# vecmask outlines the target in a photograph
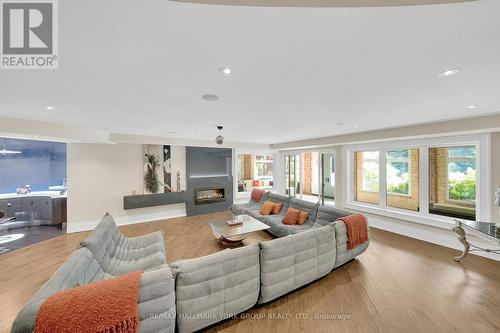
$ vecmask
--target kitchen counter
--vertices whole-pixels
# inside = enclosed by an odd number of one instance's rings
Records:
[[[61,195],[59,191],[34,191],[32,192],[27,194],[7,193],[0,194],[0,199],[11,199],[15,198],[36,197],[49,197],[52,199],[62,198],[66,198],[68,193],[62,194]]]

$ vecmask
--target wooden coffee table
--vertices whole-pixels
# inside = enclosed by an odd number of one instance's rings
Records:
[[[248,237],[251,233],[271,228],[269,226],[246,214],[241,215],[237,215],[221,220],[212,221],[206,222],[215,236],[222,244],[232,246],[241,244],[244,239]],[[228,221],[238,221],[243,223],[234,226],[230,226],[225,222]]]

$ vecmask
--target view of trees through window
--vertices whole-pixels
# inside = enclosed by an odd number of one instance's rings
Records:
[[[355,200],[361,202],[373,204],[379,204],[379,151],[361,151],[359,152],[355,152],[354,156],[355,172]]]
[[[473,220],[476,218],[476,206],[478,177],[477,172],[477,148],[474,144],[457,146],[431,147],[362,151],[354,151],[354,201],[378,205],[381,201],[379,183],[386,188],[385,206],[417,212],[421,210],[420,193],[420,184],[422,180],[426,182],[429,190],[428,195],[429,214]],[[428,170],[420,170],[420,154],[427,151]],[[379,171],[380,163],[386,162],[385,178],[381,179]],[[421,178],[422,172],[428,172],[428,177]]]
[[[379,151],[374,151],[372,152],[361,152],[362,174],[362,190],[368,192],[379,192]]]
[[[448,198],[452,200],[459,200],[472,201],[476,199],[476,151],[475,147],[472,146],[468,147],[454,147],[448,149]]]
[[[386,174],[387,180],[387,193],[393,193],[397,194],[410,195],[410,150],[397,150],[393,151],[387,151],[387,169]]]
[[[441,147],[429,148],[429,212],[432,214],[474,220],[476,216],[476,186],[477,182],[476,167],[476,146],[455,146],[453,147]]]

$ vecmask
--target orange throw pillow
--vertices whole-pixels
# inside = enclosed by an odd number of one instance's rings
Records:
[[[272,212],[274,208],[274,204],[272,202],[268,201],[266,201],[263,205],[260,210],[260,214],[263,215],[270,215]]]
[[[251,193],[251,197],[252,201],[259,202],[262,194],[264,191],[256,189],[253,189]]]
[[[309,214],[303,211],[301,211],[299,217],[297,224],[302,225],[304,224],[307,219],[308,215]]]
[[[272,213],[273,214],[279,214],[280,210],[281,210],[282,204],[280,203],[273,203],[274,207]]]
[[[292,208],[288,208],[282,221],[283,224],[289,225],[293,225],[297,224],[299,217],[301,212],[299,210]]]

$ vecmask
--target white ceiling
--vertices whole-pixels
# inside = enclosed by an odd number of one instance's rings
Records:
[[[373,8],[270,8],[203,5],[156,0],[78,0],[59,1],[60,29],[60,61],[58,71],[0,71],[0,117],[27,119],[76,125],[107,132],[203,139],[213,139],[217,131],[214,125],[223,124],[226,140],[236,142],[275,143],[357,132],[500,112],[500,1],[492,0],[444,5]],[[460,72],[453,77],[441,78],[436,74],[450,68],[461,68]],[[200,99],[202,94],[219,94],[223,101],[210,103]],[[234,75],[226,77],[218,71],[221,66],[231,66]],[[480,108],[468,109],[469,104],[479,104]],[[47,105],[55,106],[55,111],[44,110]],[[343,122],[342,126],[332,126],[336,122]]]

